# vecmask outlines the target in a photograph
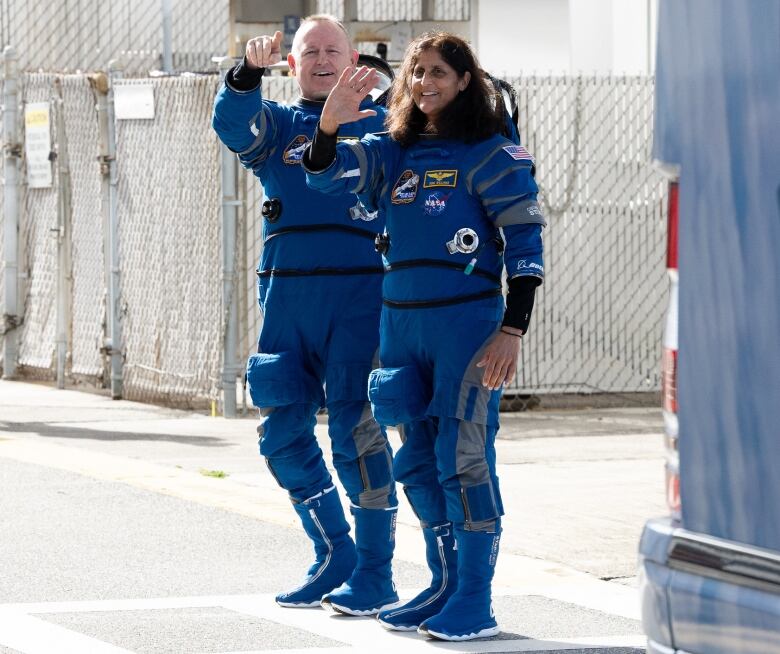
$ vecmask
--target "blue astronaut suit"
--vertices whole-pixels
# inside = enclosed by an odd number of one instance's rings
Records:
[[[258,271],[258,298],[264,317],[257,354],[248,359],[247,380],[253,402],[265,417],[259,428],[259,448],[276,480],[287,492],[315,548],[316,559],[301,586],[276,598],[282,606],[318,606],[323,596],[346,582],[333,596],[336,607],[353,614],[375,613],[381,606],[398,600],[390,576],[397,502],[392,475],[392,454],[384,431],[373,418],[366,393],[367,379],[377,355],[381,296],[382,262],[372,243],[383,227],[381,218],[364,210],[351,194],[329,198],[307,187],[300,159],[316,127],[324,103],[302,99],[286,106],[262,98],[260,85],[247,90],[234,83],[235,69],[230,71],[214,102],[213,126],[222,141],[239,156],[240,162],[259,178],[265,191],[263,235],[264,245]],[[356,525],[356,551],[335,489],[314,434],[317,412],[323,406],[327,407],[334,466],[351,502]],[[367,98],[362,106],[376,109],[379,115],[345,127],[342,135],[358,137],[381,127],[385,111]]]
[[[496,471],[495,439],[499,424],[499,390],[493,392],[482,385],[483,369],[475,366],[501,325],[504,312],[501,277],[504,265],[510,280],[519,277],[543,278],[542,213],[536,201],[533,160],[524,148],[499,135],[477,143],[423,137],[406,149],[381,133],[338,146],[335,160],[324,170],[307,170],[307,184],[328,193],[356,192],[366,206],[386,215],[383,298],[380,338],[380,368],[373,371],[368,386],[375,416],[381,424],[399,424],[403,445],[395,457],[394,471],[423,526],[429,567],[433,573],[432,586],[402,607],[380,612],[379,620],[389,628],[407,630],[426,627],[430,633],[453,639],[498,633],[490,606],[490,588],[503,510]]]

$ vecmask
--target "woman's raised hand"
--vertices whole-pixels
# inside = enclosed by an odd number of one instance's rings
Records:
[[[360,104],[378,82],[379,76],[376,69],[362,66],[354,70],[350,67],[344,69],[326,101],[320,119],[320,129],[327,134],[335,134],[339,126],[378,114],[374,109],[360,109]]]

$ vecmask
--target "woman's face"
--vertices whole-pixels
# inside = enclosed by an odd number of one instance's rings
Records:
[[[430,47],[419,54],[417,62],[412,71],[412,76],[410,85],[413,99],[416,105],[426,116],[430,120],[434,120],[438,115],[459,93],[467,87],[470,79],[470,74],[467,70],[462,77],[458,77],[457,72],[444,60],[436,49]]]

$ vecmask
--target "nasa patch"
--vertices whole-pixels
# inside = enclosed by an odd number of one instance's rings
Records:
[[[283,160],[285,164],[292,165],[300,164],[305,150],[310,141],[305,135],[297,135],[285,149],[283,153]]]
[[[391,194],[391,202],[394,204],[403,204],[413,202],[416,197],[419,183],[419,175],[415,173],[411,170],[407,169],[401,175],[393,187]]]
[[[426,214],[432,216],[441,214],[446,208],[446,203],[452,193],[445,193],[438,191],[430,194],[426,199],[424,203],[424,210]]]

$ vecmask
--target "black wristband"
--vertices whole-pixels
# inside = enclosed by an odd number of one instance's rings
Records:
[[[236,91],[245,92],[251,91],[259,87],[265,68],[250,68],[247,64],[245,57],[226,74],[226,81],[229,86]]]
[[[332,164],[336,157],[336,147],[338,140],[338,131],[331,135],[323,132],[318,124],[313,137],[311,146],[304,151],[303,165],[305,169],[314,172],[319,172],[324,170]]]
[[[506,300],[506,309],[501,326],[511,327],[527,332],[534,303],[536,287],[541,284],[541,278],[526,275],[512,278],[508,282],[509,291]]]

